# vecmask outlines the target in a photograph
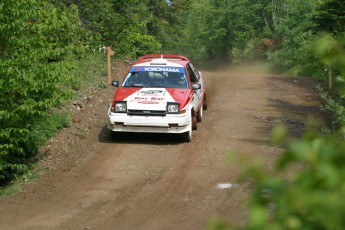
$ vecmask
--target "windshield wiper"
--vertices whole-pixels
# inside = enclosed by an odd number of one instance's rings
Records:
[[[165,86],[159,85],[150,85],[151,88],[165,88]]]

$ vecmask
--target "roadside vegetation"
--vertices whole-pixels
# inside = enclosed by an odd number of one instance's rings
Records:
[[[148,53],[179,53],[187,56],[200,65],[214,67],[218,65],[262,62],[275,72],[295,76],[307,76],[322,80],[320,93],[326,104],[321,108],[330,115],[330,126],[319,130],[310,128],[302,139],[297,141],[290,140],[283,127],[275,128],[272,139],[288,147],[273,172],[263,172],[259,166],[250,170],[246,177],[254,180],[256,185],[250,200],[250,212],[248,226],[243,226],[239,229],[341,229],[344,224],[345,204],[340,200],[345,194],[343,183],[345,174],[342,164],[345,160],[344,156],[345,112],[344,108],[345,86],[345,3],[341,0],[283,0],[263,1],[245,0],[241,1],[199,0],[116,0],[93,1],[57,0],[29,0],[25,1],[7,0],[0,3],[0,186],[7,185],[17,179],[25,179],[34,163],[38,149],[59,130],[70,125],[70,115],[63,105],[89,86],[108,87],[105,80],[106,66],[105,47],[110,45],[115,52],[113,59],[133,59]],[[307,166],[290,178],[286,179],[279,176],[293,163]],[[229,229],[231,224],[220,221],[210,222],[210,229]],[[328,78],[331,73],[332,81]]]

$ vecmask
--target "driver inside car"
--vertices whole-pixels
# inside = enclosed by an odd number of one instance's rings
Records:
[[[185,75],[182,73],[169,73],[169,75],[168,82],[174,85],[174,87],[179,86],[179,88],[183,88],[187,87],[187,81]]]

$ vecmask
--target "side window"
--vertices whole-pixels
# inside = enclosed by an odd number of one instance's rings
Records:
[[[198,70],[191,64],[193,63],[189,63],[189,64],[191,68],[195,74],[197,79],[199,80],[200,79],[200,75]]]
[[[198,79],[196,75],[195,74],[195,73],[190,65],[191,64],[187,64],[186,69],[187,67],[188,74],[190,77],[190,79],[192,83],[193,84],[198,82]]]

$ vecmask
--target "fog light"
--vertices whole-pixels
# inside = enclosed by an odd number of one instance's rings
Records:
[[[169,128],[178,127],[178,124],[176,123],[169,123]]]

